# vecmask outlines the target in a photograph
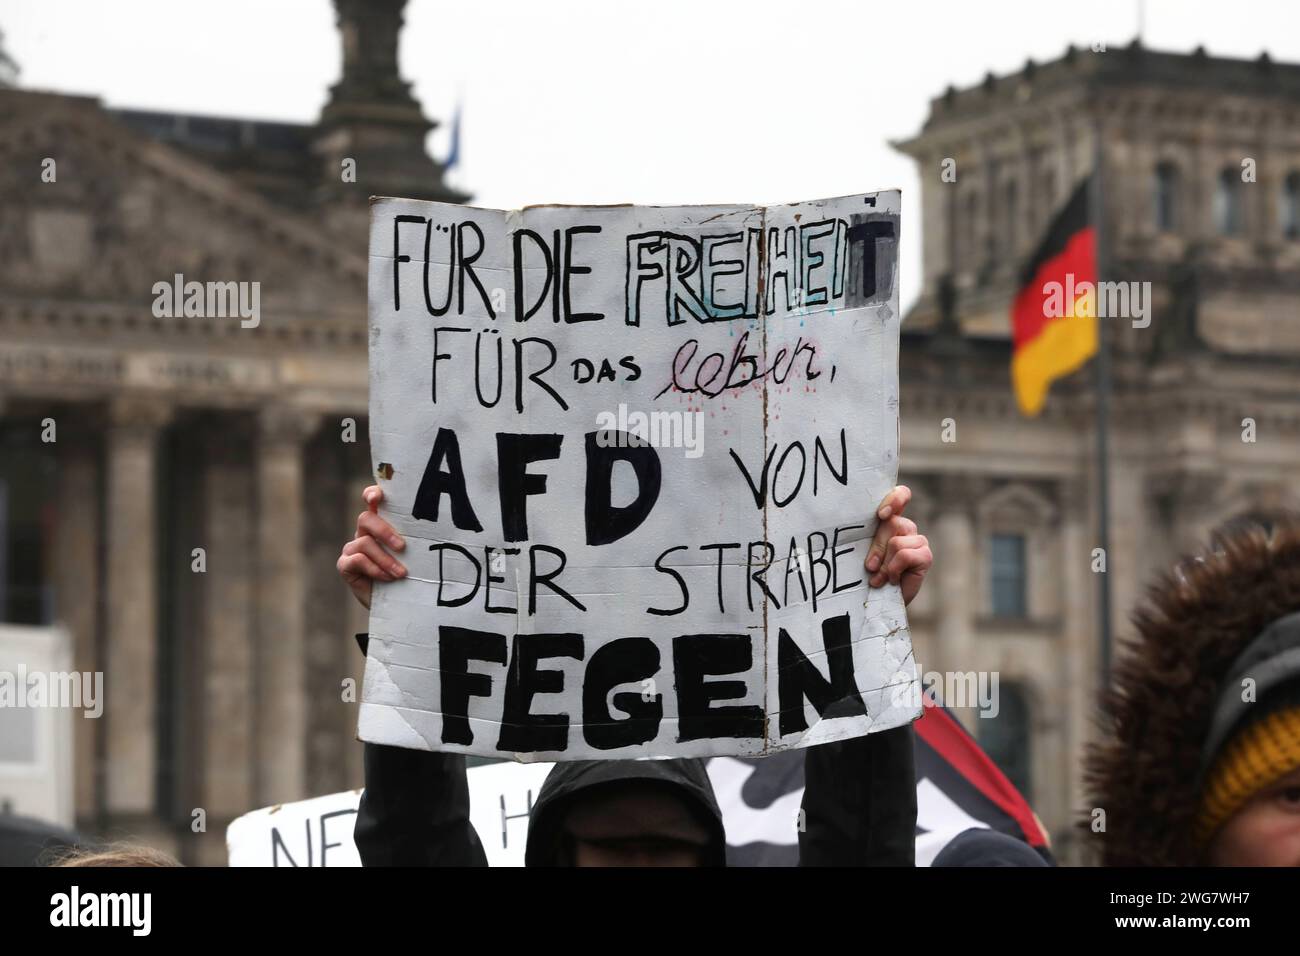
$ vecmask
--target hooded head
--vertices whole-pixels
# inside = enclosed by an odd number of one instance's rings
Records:
[[[1203,745],[1199,777],[1201,798],[1194,835],[1197,844],[1206,848],[1211,861],[1268,863],[1279,852],[1278,863],[1300,848],[1300,835],[1291,838],[1267,824],[1266,815],[1256,815],[1243,823],[1236,818],[1252,812],[1259,796],[1281,782],[1297,796],[1286,809],[1300,817],[1300,689],[1300,610],[1278,618],[1248,644],[1228,670],[1215,703],[1209,733]],[[1257,853],[1248,843],[1261,836],[1274,843],[1267,854]],[[1300,866],[1300,857],[1289,861]]]
[[[1119,657],[1103,706],[1105,719],[1100,742],[1089,750],[1086,767],[1092,807],[1105,811],[1106,828],[1095,837],[1107,865],[1173,866],[1235,862],[1284,862],[1300,848],[1300,750],[1300,516],[1281,514],[1238,521],[1217,531],[1205,553],[1189,557],[1159,580],[1133,616],[1138,634]]]
[[[525,861],[527,866],[670,863],[681,865],[725,866],[725,836],[721,816],[703,761],[691,759],[659,760],[578,761],[558,763],[546,777],[530,816]]]

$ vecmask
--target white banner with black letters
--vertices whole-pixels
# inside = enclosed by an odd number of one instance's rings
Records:
[[[385,499],[381,513],[406,539],[407,578],[375,587],[359,734],[366,742],[528,759],[765,754],[895,727],[918,715],[910,637],[899,590],[867,588],[862,567],[878,503],[895,482],[898,444],[898,192],[880,193],[770,207],[541,207],[504,211],[395,199],[372,200],[369,294],[372,459]]]

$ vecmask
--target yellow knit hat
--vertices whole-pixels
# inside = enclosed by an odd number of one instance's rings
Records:
[[[1255,794],[1274,781],[1300,767],[1300,704],[1281,708],[1251,723],[1232,737],[1216,760],[1205,781],[1196,827],[1197,840],[1202,846]]]

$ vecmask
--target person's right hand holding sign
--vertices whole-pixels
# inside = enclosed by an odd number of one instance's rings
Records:
[[[904,604],[909,604],[919,591],[925,576],[932,565],[933,557],[926,537],[918,532],[916,522],[902,515],[913,495],[906,485],[897,485],[887,494],[878,507],[876,514],[879,524],[865,561],[865,569],[870,575],[868,582],[871,587],[881,587],[887,582],[901,586]]]
[[[336,565],[338,571],[361,604],[369,610],[374,580],[393,581],[406,576],[407,568],[386,552],[384,546],[398,552],[405,548],[405,541],[391,525],[378,515],[378,508],[384,497],[382,489],[375,484],[366,488],[363,495],[367,510],[359,515],[354,538],[345,544]]]

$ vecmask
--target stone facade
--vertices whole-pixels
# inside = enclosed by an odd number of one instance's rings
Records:
[[[235,816],[257,807],[361,785],[360,748],[354,741],[357,707],[343,682],[360,682],[363,660],[350,636],[366,624],[333,569],[339,548],[352,532],[368,470],[366,315],[367,196],[390,194],[461,202],[423,146],[431,126],[397,72],[396,46],[404,0],[338,1],[345,67],[318,124],[295,125],[111,110],[91,98],[0,88],[0,448],[0,478],[26,505],[9,510],[9,559],[38,562],[36,594],[15,590],[0,614],[31,623],[60,622],[73,634],[76,670],[105,672],[105,716],[75,723],[76,820],[85,831],[145,839],[199,864],[225,861],[224,828]],[[260,321],[249,328],[239,315],[157,317],[154,284],[187,281],[260,283]],[[204,810],[205,832],[193,832],[198,809]],[[55,441],[42,441],[44,425],[53,422]],[[35,546],[19,553],[25,528]],[[355,182],[342,174],[354,160]]]
[[[1067,859],[1074,859],[1069,824],[1082,807],[1079,752],[1091,732],[1098,675],[1098,585],[1091,552],[1097,545],[1095,391],[1091,365],[1055,385],[1041,417],[1021,419],[1010,387],[1009,313],[1020,270],[1056,210],[1095,166],[1097,136],[1102,142],[1106,279],[1152,283],[1151,326],[1137,329],[1128,319],[1104,319],[1111,359],[1109,574],[1115,639],[1129,635],[1128,616],[1146,583],[1220,522],[1248,510],[1300,505],[1300,391],[1300,341],[1295,320],[1300,301],[1300,66],[1153,52],[1137,46],[1100,53],[1070,50],[1061,59],[936,97],[922,131],[896,146],[915,159],[921,174],[924,289],[905,326],[902,354],[902,477],[917,489],[919,515],[936,552],[935,579],[910,615],[923,670],[997,671],[1003,689],[1016,684],[1027,702],[1031,800]],[[1025,612],[1009,618],[992,613],[989,544],[1002,532],[1024,536]],[[966,714],[978,735],[982,719]]]
[[[333,563],[354,522],[367,473],[364,197],[384,193],[459,201],[421,145],[429,126],[396,70],[396,40],[403,0],[339,1],[345,70],[318,125],[275,124],[108,109],[93,99],[0,88],[0,473],[10,489],[9,578],[26,584],[9,598],[24,619],[61,621],[73,634],[77,669],[106,672],[105,717],[76,722],[76,820],[87,831],[144,837],[196,864],[224,861],[224,826],[247,809],[360,785],[360,750],[343,682],[360,679],[362,659],[350,639],[366,618],[337,581]],[[1081,52],[936,98],[923,130],[900,145],[922,170],[923,295],[908,318],[901,355],[903,479],[916,488],[915,514],[938,556],[932,577],[909,615],[923,671],[996,671],[1002,689],[1017,688],[1026,707],[1027,789],[1063,856],[1071,860],[1070,825],[1083,800],[1078,756],[1090,732],[1098,668],[1093,380],[1085,370],[1057,384],[1041,417],[1020,419],[1009,385],[1008,311],[1018,269],[1053,212],[1092,166],[1098,129],[1103,137],[1111,277],[1153,282],[1155,309],[1149,329],[1114,321],[1110,554],[1114,630],[1119,637],[1144,581],[1217,523],[1246,509],[1300,504],[1300,397],[1295,388],[1300,361],[1300,240],[1300,67],[1128,50]],[[152,286],[179,273],[198,281],[259,281],[260,325],[243,329],[239,318],[154,317]],[[997,535],[1023,541],[1023,610],[1007,616],[994,603],[989,543]],[[1224,194],[1223,174],[1248,158],[1256,160],[1257,178]],[[357,183],[338,175],[345,159],[357,158]],[[41,181],[44,159],[56,160],[57,181]],[[57,442],[40,441],[44,421],[57,423]],[[955,159],[956,182],[941,178],[944,159]],[[206,811],[206,833],[191,829],[197,808]],[[1254,421],[1256,441],[1242,441],[1243,418]],[[962,715],[982,738],[981,717]]]

